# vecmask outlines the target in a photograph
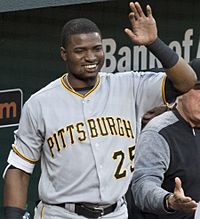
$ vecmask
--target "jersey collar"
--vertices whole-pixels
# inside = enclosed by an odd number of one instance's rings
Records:
[[[98,74],[97,79],[97,80],[95,84],[92,88],[91,90],[90,90],[85,94],[84,95],[76,91],[69,86],[65,83],[64,78],[65,77],[67,76],[67,73],[63,75],[60,80],[61,80],[61,83],[64,87],[66,89],[72,93],[82,98],[84,98],[88,96],[97,88],[100,83],[100,77]]]

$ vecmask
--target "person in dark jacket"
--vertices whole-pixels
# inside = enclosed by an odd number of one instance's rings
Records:
[[[135,169],[133,177],[132,189],[134,200],[136,205],[143,213],[143,218],[148,219],[193,219],[197,205],[200,200],[200,158],[199,160],[200,154],[200,59],[194,59],[190,64],[197,74],[198,80],[194,87],[186,93],[177,98],[177,104],[175,108],[156,117],[150,121],[142,131],[139,137],[137,144],[135,158]]]

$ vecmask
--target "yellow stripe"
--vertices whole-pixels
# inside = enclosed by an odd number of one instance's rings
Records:
[[[44,218],[43,217],[44,211],[44,206],[43,206],[40,213],[40,219]]]
[[[68,87],[64,81],[64,78],[66,74],[64,74],[61,78],[61,82],[64,87],[71,92],[82,98],[84,98],[88,96],[90,94],[96,89],[100,82],[100,76],[98,75],[96,83],[94,87],[88,92],[84,95],[81,94],[75,91],[69,87]]]
[[[39,160],[32,160],[26,157],[18,151],[15,145],[13,143],[12,147],[13,151],[20,157],[26,161],[27,161],[32,164],[34,164]]]
[[[166,75],[163,79],[162,84],[162,97],[165,104],[168,105],[166,98],[165,91],[165,85],[167,76]]]

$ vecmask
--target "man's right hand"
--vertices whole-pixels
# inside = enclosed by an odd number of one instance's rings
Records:
[[[182,187],[182,183],[179,177],[176,177],[175,180],[175,186],[174,193],[172,195],[171,194],[167,200],[168,204],[167,202],[168,207],[172,209],[177,211],[181,211],[187,213],[191,213],[195,211],[197,207],[197,202],[192,199],[191,197],[185,196],[184,191]]]
[[[150,6],[148,4],[146,7],[146,11],[147,15],[145,15],[139,3],[138,2],[132,3],[134,2],[130,2],[130,7],[132,11],[129,15],[129,19],[131,23],[131,29],[126,28],[125,31],[130,38],[133,42],[139,45],[147,45],[151,44],[156,40],[157,36],[157,29],[156,22],[152,15],[152,11]]]

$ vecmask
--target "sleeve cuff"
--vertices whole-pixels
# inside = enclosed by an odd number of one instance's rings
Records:
[[[163,200],[164,209],[167,213],[171,213],[172,214],[176,212],[177,211],[173,209],[168,206],[168,202],[167,201],[170,196],[174,194],[173,193],[169,193],[166,195],[165,196]]]
[[[15,167],[20,169],[30,174],[32,174],[35,164],[30,163],[20,157],[12,150],[11,150],[9,155],[8,158],[7,162],[11,165],[15,166]]]

